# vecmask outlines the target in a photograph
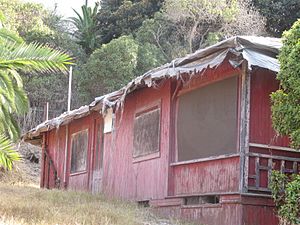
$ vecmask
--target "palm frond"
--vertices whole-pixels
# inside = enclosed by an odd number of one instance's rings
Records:
[[[9,108],[9,111],[16,113],[18,115],[24,114],[27,111],[28,107],[28,100],[25,92],[23,88],[23,84],[22,80],[20,76],[16,71],[11,70],[3,71],[5,70],[0,70],[0,104],[4,106]]]
[[[14,113],[16,113],[18,115],[23,115],[27,112],[29,107],[29,103],[28,98],[23,88],[20,88],[16,86],[14,86],[14,96],[15,108]]]
[[[19,115],[25,113],[28,109],[28,99],[23,87],[22,77],[18,73],[19,71],[30,72],[63,72],[67,71],[67,65],[72,64],[72,58],[65,53],[37,43],[27,44],[17,35],[9,31],[2,28],[0,31],[0,166],[2,166],[6,169],[11,169],[13,162],[20,158],[17,152],[14,151],[11,140],[16,140],[20,135],[20,129],[14,117],[16,114]]]
[[[68,71],[66,66],[72,64],[72,58],[67,54],[57,50],[50,48],[46,46],[35,43],[31,44],[22,43],[14,48],[12,51],[1,51],[1,44],[0,47],[0,69],[5,69],[14,70],[42,72],[42,73],[51,72],[57,72]]]
[[[14,147],[11,141],[6,137],[2,134],[0,134],[0,166],[4,167],[6,169],[11,170],[13,165],[13,162],[19,160],[20,160],[20,156],[14,149]]]
[[[13,85],[14,85],[12,80],[8,74],[8,73],[4,71],[0,71],[0,102],[3,104],[7,103],[8,104],[14,104],[14,99],[13,97],[14,93],[14,89]]]
[[[4,134],[11,138],[12,140],[16,140],[19,138],[20,134],[20,130],[18,125],[10,109],[5,105],[0,105],[0,133]]]
[[[81,13],[73,9],[76,15],[76,17],[70,17],[68,21],[72,23],[76,28],[76,32],[73,32],[73,36],[77,39],[77,43],[82,46],[87,54],[91,54],[96,47],[97,47],[96,43],[97,36],[96,32],[97,24],[97,20],[96,18],[98,10],[99,4],[96,3],[94,8],[89,7],[85,5],[84,4],[81,8]]]
[[[20,44],[24,42],[22,38],[15,32],[8,30],[4,28],[1,28],[0,31],[0,40],[2,39],[4,41],[9,41],[11,42]]]

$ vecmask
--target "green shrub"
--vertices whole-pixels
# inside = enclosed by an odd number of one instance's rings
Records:
[[[296,174],[289,176],[282,173],[278,171],[273,171],[272,174],[270,187],[272,192],[272,196],[274,200],[279,217],[280,217],[289,224],[300,224],[300,175]]]
[[[272,108],[272,113],[273,127],[282,135],[288,135],[291,140],[291,145],[295,148],[300,148],[300,106],[299,102],[300,96],[300,18],[292,27],[291,29],[283,34],[283,46],[279,55],[280,67],[280,71],[277,78],[280,82],[280,89],[272,94],[271,97],[273,105]]]

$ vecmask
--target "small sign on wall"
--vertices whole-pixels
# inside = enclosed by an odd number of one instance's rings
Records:
[[[110,107],[108,110],[107,108],[107,112],[105,116],[104,117],[104,133],[107,133],[112,132],[113,127],[113,123],[114,117],[113,111]]]

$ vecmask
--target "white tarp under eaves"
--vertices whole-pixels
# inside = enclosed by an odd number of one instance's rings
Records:
[[[150,71],[149,75],[153,78],[157,78],[161,76],[174,76],[179,74],[177,73],[182,73],[199,72],[208,67],[213,68],[221,64],[231,52],[235,57],[230,59],[231,64],[234,66],[240,65],[242,59],[248,60],[249,69],[255,66],[268,69],[278,73],[279,69],[279,63],[277,59],[277,56],[282,45],[281,40],[277,38],[246,36],[236,36],[223,41],[204,49],[199,50],[192,54],[188,55],[184,58],[176,59],[152,73]]]

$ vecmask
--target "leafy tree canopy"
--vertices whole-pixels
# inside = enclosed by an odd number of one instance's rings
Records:
[[[300,19],[296,22],[295,22],[291,29],[283,34],[283,46],[279,55],[280,67],[280,71],[277,77],[279,79],[281,88],[277,91],[271,95],[273,104],[272,108],[272,112],[273,126],[280,134],[284,135],[288,135],[290,137],[292,146],[296,148],[300,148],[300,106],[299,102],[300,96],[300,31]]]
[[[298,0],[252,0],[253,4],[257,7],[263,16],[267,19],[266,24],[267,31],[273,36],[273,35],[277,37],[281,37],[283,31],[288,30],[297,19],[300,18],[300,1]]]
[[[164,57],[169,61],[177,57],[181,57],[198,49],[215,43],[225,38],[236,35],[260,35],[265,33],[265,28],[264,19],[255,8],[251,7],[250,1],[241,1],[233,0],[229,1],[221,0],[208,1],[202,0],[165,0],[161,11],[154,14],[153,18],[145,19],[142,25],[135,33],[136,39],[143,43],[148,42],[156,46],[161,52]]]
[[[166,18],[173,23],[176,32],[179,39],[183,40],[183,43],[190,53],[198,49],[214,43],[221,39],[236,35],[260,35],[264,34],[265,28],[264,19],[255,8],[251,7],[251,3],[250,0],[212,0],[208,1],[204,0],[165,0],[163,8],[163,13]]]
[[[167,18],[165,14],[160,12],[156,12],[153,18],[145,20],[140,28],[135,32],[135,36],[137,40],[141,43],[150,43],[155,46],[159,49],[161,53],[161,57],[164,57],[167,61],[171,61],[173,59],[184,55],[188,53],[188,49],[187,44],[181,36],[175,24]]]
[[[123,35],[129,35],[136,31],[142,24],[145,19],[153,17],[154,13],[160,10],[163,0],[138,0],[134,1],[124,0],[120,1],[109,0],[101,1],[100,9],[97,17],[98,23],[98,27],[100,34],[102,38],[102,43],[109,43],[113,39],[117,38]]]
[[[50,13],[44,9],[40,4],[26,2],[22,2],[19,0],[0,0],[0,11],[4,14],[4,19],[1,23],[8,29],[17,32],[20,36],[24,38],[28,33],[37,31],[42,32],[46,34],[52,34],[51,29],[45,24],[44,20]]]
[[[21,35],[24,40],[28,43],[37,42],[68,53],[70,55],[74,56],[74,60],[76,64],[82,64],[87,58],[85,53],[80,45],[79,46],[67,31],[71,29],[69,21],[63,21],[61,16],[57,15],[56,11],[49,11],[43,8],[42,5],[34,3],[28,3],[18,0],[0,0],[0,10],[2,10],[4,17],[10,19],[4,19],[4,27],[9,28],[16,33]],[[54,115],[57,116],[67,109],[67,90],[65,87],[67,86],[68,78],[66,74],[55,72],[48,73],[46,77],[44,74],[38,73],[34,74],[24,71],[19,74],[21,75],[23,81],[25,90],[28,95],[31,107],[36,107],[39,109],[43,109],[46,102],[49,102],[51,111],[53,110]],[[72,102],[78,105],[84,104],[84,102],[77,103],[77,98]],[[22,129],[29,129],[29,127],[25,127]]]
[[[103,94],[117,90],[126,84],[137,75],[141,75],[146,71],[161,64],[165,59],[161,57],[159,49],[155,46],[149,43],[142,44],[137,41],[131,36],[121,36],[120,38],[112,40],[110,43],[102,45],[102,47],[94,51],[88,60],[86,64],[83,65],[81,70],[78,71],[76,78],[78,81],[79,93],[81,93],[81,97],[87,102],[91,101],[94,98]]]

